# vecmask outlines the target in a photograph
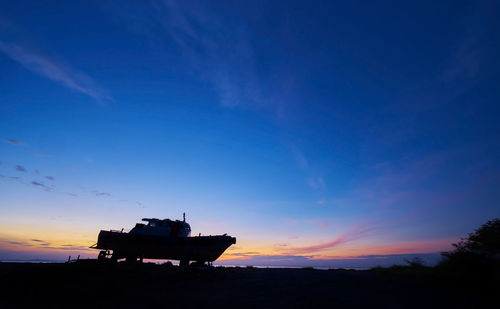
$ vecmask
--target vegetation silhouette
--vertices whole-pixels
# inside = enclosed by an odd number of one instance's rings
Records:
[[[496,286],[500,286],[500,219],[496,218],[485,223],[473,233],[469,233],[467,237],[461,239],[461,241],[453,245],[455,249],[449,252],[442,252],[444,258],[436,268],[447,275],[448,279],[455,284],[476,289],[484,289],[488,290]]]
[[[451,251],[442,253],[443,259],[438,265],[431,267],[424,265],[423,261],[417,258],[412,260],[406,260],[407,265],[395,265],[387,268],[377,267],[371,269],[372,272],[383,273],[400,276],[404,276],[422,279],[426,282],[436,287],[446,287],[463,289],[468,290],[474,290],[484,295],[486,294],[495,295],[497,287],[500,286],[500,219],[496,218],[487,222],[466,237],[462,238],[458,243],[452,244],[455,249]]]
[[[405,259],[405,261],[408,265],[409,267],[416,268],[421,268],[425,267],[425,264],[421,258],[417,257],[416,257],[411,260]]]
[[[444,252],[443,255],[449,259],[459,259],[463,254],[490,259],[498,259],[500,256],[500,219],[496,218],[485,223],[473,233],[469,233],[467,238],[462,238],[460,242],[452,245],[457,249],[450,252]]]

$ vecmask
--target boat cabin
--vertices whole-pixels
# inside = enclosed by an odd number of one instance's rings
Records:
[[[159,236],[182,237],[189,237],[191,234],[191,230],[190,226],[187,222],[178,220],[163,219],[163,220],[155,218],[144,218],[141,220],[147,222],[147,224],[137,223],[135,227],[130,231],[131,234],[152,235]]]

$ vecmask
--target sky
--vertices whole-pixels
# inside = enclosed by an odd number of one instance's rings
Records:
[[[102,1],[1,1],[0,10],[0,259],[64,259],[69,255],[96,256],[98,252],[87,248],[96,242],[100,229],[130,229],[144,217],[181,219],[184,211],[194,234],[213,235],[227,233],[238,240],[220,259],[226,263],[281,265],[311,265],[355,267],[387,263],[410,256],[435,257],[488,220],[500,216],[500,135],[498,86],[500,79],[500,7],[497,1],[359,1],[133,1]]]

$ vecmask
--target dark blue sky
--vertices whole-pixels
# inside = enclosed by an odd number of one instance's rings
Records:
[[[240,244],[226,258],[261,255],[313,256],[324,259],[348,256],[439,252],[487,220],[500,215],[499,96],[499,6],[495,1],[335,2],[277,2],[159,1],[125,2],[98,1],[10,2],[0,3],[0,162],[0,239],[13,239],[27,248],[4,244],[4,250],[43,250],[26,240],[41,237],[56,250],[69,240],[60,236],[61,231],[78,230],[74,243],[83,246],[93,241],[99,228],[122,228],[144,217],[179,217],[185,210],[195,232],[236,234]]]

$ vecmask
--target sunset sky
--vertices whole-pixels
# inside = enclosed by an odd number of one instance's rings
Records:
[[[64,259],[69,255],[96,256],[98,251],[89,249],[101,229],[130,229],[144,217],[181,219],[184,211],[195,235],[228,234],[237,238],[237,244],[224,253],[222,260],[306,265],[316,260],[331,266],[341,259],[390,259],[396,255],[439,253],[488,220],[500,216],[500,61],[500,6],[497,1],[392,1],[388,2],[278,1],[129,1],[1,1],[0,6],[0,259]]]

